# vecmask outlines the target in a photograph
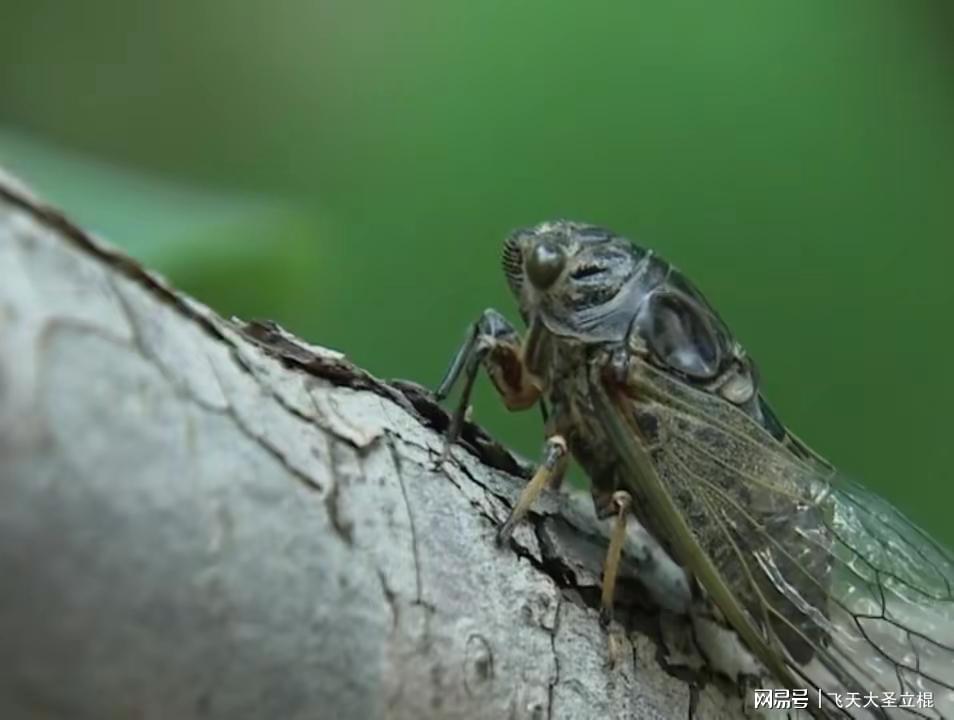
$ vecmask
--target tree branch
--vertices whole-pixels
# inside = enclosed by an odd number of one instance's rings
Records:
[[[523,483],[523,464],[473,424],[445,464],[438,464],[448,417],[423,390],[409,383],[379,381],[335,352],[306,344],[271,324],[229,322],[91,237],[0,173],[0,620],[0,716],[7,718],[579,718],[725,718],[738,716],[738,703],[701,675],[666,670],[657,619],[635,582],[623,583],[620,611],[628,625],[630,656],[614,669],[605,668],[606,640],[595,611],[604,540],[586,500],[547,493],[507,548],[496,548],[492,537]]]

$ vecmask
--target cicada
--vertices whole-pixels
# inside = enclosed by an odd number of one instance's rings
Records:
[[[571,455],[588,475],[597,516],[613,519],[603,577],[601,619],[612,622],[613,595],[627,520],[640,523],[693,580],[693,594],[733,631],[779,686],[811,694],[810,712],[818,717],[954,717],[954,556],[885,501],[844,477],[782,424],[761,393],[756,365],[700,291],[678,270],[656,254],[600,227],[560,220],[515,232],[503,244],[503,269],[527,328],[523,338],[499,312],[486,310],[475,323],[436,394],[443,398],[461,377],[465,385],[449,433],[452,441],[461,427],[475,377],[483,366],[509,410],[543,406],[547,439],[543,460],[498,534],[507,537],[546,484],[562,474]]]

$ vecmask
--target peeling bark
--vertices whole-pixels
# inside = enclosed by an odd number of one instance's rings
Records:
[[[633,581],[623,583],[620,613],[627,624],[630,656],[614,669],[606,668],[606,639],[595,609],[604,530],[580,497],[547,493],[504,549],[492,539],[524,482],[526,466],[476,426],[469,425],[449,461],[439,464],[448,417],[424,390],[408,382],[381,382],[333,351],[308,345],[271,324],[226,321],[121,254],[91,238],[12,179],[0,174],[0,654],[0,718],[409,718],[727,718],[739,716],[739,702],[712,679],[667,669],[655,612]]]

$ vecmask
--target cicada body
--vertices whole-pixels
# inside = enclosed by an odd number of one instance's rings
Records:
[[[523,340],[499,314],[487,310],[453,363],[439,395],[463,373],[468,379],[454,426],[458,428],[476,370],[482,363],[509,407],[519,410],[540,401],[546,408],[548,448],[544,461],[502,532],[509,532],[547,480],[562,470],[567,449],[587,473],[599,516],[616,515],[620,526],[630,512],[695,580],[699,593],[782,686],[811,693],[810,711],[819,717],[954,718],[954,556],[882,499],[839,476],[830,465],[784,428],[761,394],[756,366],[703,295],[680,272],[655,254],[605,230],[561,220],[514,233],[506,242],[502,264],[528,330]],[[609,545],[603,602],[610,613],[620,535]]]

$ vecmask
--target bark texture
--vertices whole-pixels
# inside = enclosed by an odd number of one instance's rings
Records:
[[[635,583],[624,584],[621,611],[630,631],[621,665],[606,668],[606,638],[597,621],[598,576],[605,543],[586,501],[548,492],[508,547],[496,547],[492,537],[523,484],[523,464],[473,424],[447,463],[438,463],[447,416],[419,386],[376,379],[337,353],[304,343],[271,324],[227,321],[77,228],[7,175],[0,178],[0,718],[276,719],[577,718],[727,718],[739,716],[739,704],[713,681],[667,669],[667,652],[657,639],[658,615],[642,603]]]

